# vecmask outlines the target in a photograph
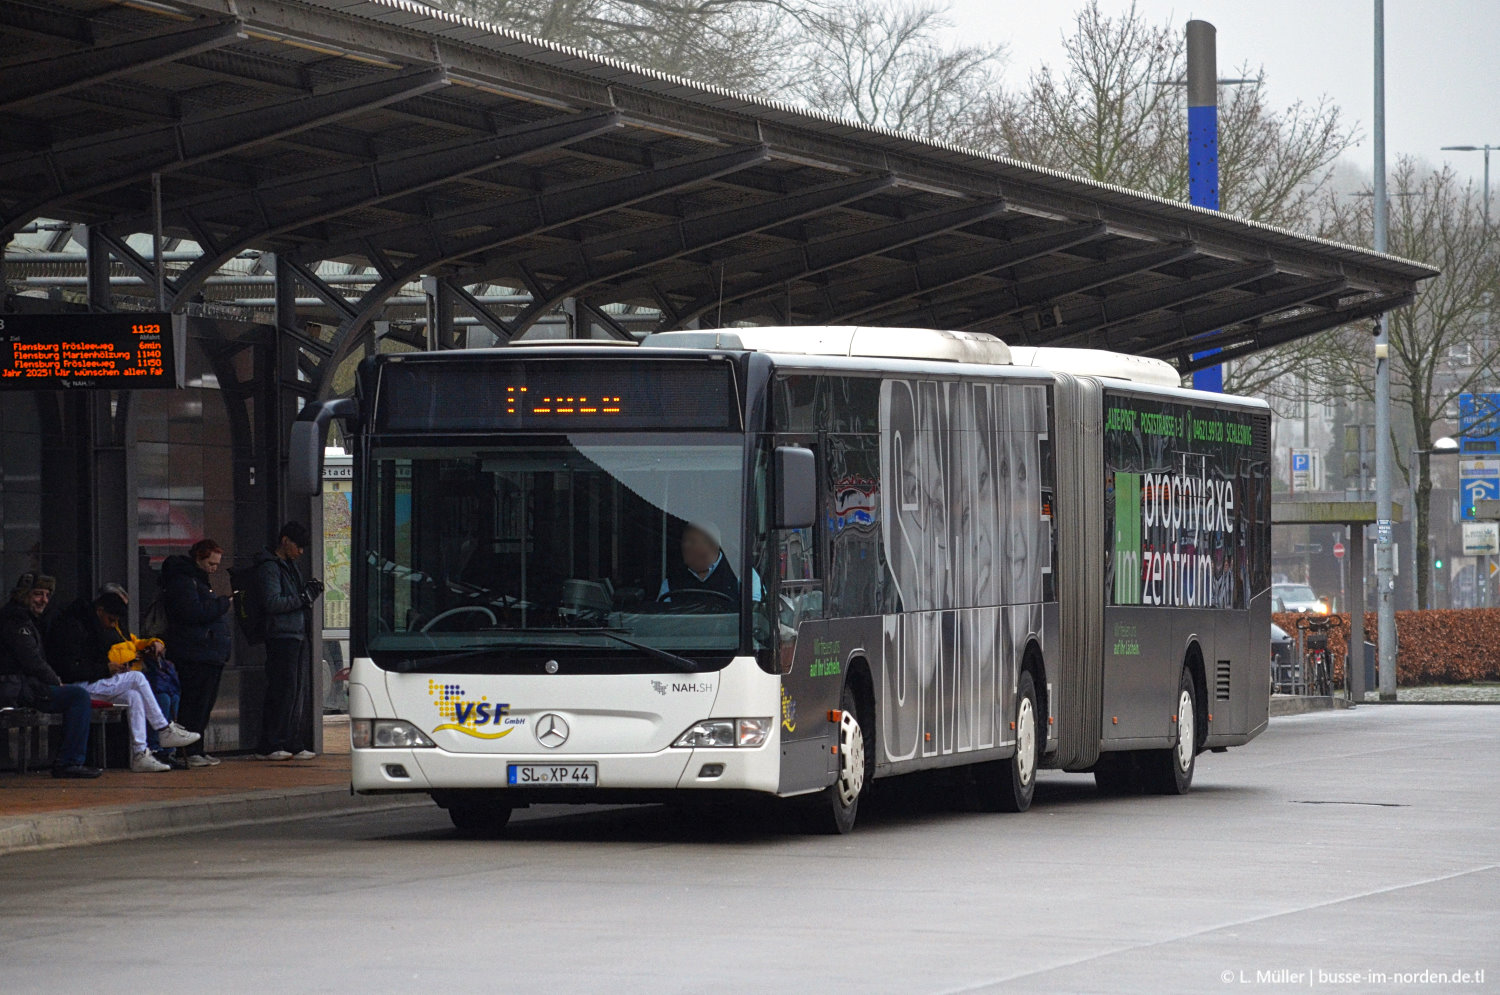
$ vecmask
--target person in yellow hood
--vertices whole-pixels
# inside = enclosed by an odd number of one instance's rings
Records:
[[[162,749],[185,746],[197,741],[200,736],[170,721],[163,715],[146,676],[137,669],[139,653],[158,640],[133,638],[122,626],[129,607],[117,591],[107,590],[92,601],[80,597],[55,622],[48,637],[48,656],[64,681],[83,684],[94,699],[127,705],[131,740],[131,771],[160,772],[172,769],[153,757],[147,743],[147,728],[156,730]]]

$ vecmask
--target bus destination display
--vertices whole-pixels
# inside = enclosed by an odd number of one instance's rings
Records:
[[[0,315],[0,388],[35,389],[109,388],[116,389],[169,388],[178,386],[172,320],[169,313],[138,313],[134,314],[98,314]]]
[[[606,429],[675,429],[720,430],[740,427],[729,363],[716,362],[618,360],[562,363],[540,359],[527,361],[478,361],[464,367],[417,362],[391,362],[382,370],[376,423],[382,431],[407,432]]]

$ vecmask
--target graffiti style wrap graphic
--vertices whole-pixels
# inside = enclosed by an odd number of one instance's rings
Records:
[[[430,680],[428,690],[440,718],[447,720],[433,727],[433,731],[449,730],[479,739],[492,740],[506,737],[516,726],[525,725],[525,718],[510,716],[510,703],[491,703],[486,696],[475,701],[471,699],[461,686]]]
[[[1106,403],[1104,447],[1108,471],[1106,505],[1111,524],[1108,594],[1110,604],[1245,609],[1251,597],[1269,583],[1268,565],[1259,550],[1269,547],[1268,524],[1254,518],[1261,490],[1270,486],[1267,453],[1268,426],[1263,415],[1203,408],[1159,400],[1111,396]]]
[[[891,706],[882,711],[882,743],[888,761],[990,748],[1010,742],[1004,718],[1013,706],[1015,674],[1029,640],[1041,641],[1042,611],[1052,567],[1046,388],[1030,385],[891,380],[881,384],[880,529],[900,613],[883,618],[882,691]]]
[[[797,702],[789,696],[784,686],[781,691],[781,715],[783,728],[789,732],[795,732],[797,725]]]

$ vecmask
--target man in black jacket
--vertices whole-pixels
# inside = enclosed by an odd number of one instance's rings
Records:
[[[310,531],[299,522],[289,522],[281,527],[276,544],[257,554],[254,563],[254,593],[264,618],[266,655],[262,732],[255,758],[275,761],[312,759],[315,755],[304,743],[301,716],[309,665],[306,656],[312,621],[312,605],[323,590],[323,583],[315,578],[304,581],[296,563],[310,545]]]
[[[53,776],[59,778],[96,778],[102,771],[85,764],[92,708],[89,692],[79,685],[65,685],[47,663],[42,634],[37,622],[46,611],[56,582],[51,576],[28,572],[21,575],[9,601],[0,612],[0,707],[29,707],[63,716],[63,739],[52,769]]]

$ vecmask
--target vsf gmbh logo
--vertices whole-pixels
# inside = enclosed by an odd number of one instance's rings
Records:
[[[440,717],[446,721],[434,726],[434,731],[449,730],[480,739],[493,740],[507,736],[515,727],[526,724],[525,716],[511,716],[509,703],[490,703],[485,696],[477,701],[470,699],[462,687],[456,684],[444,684],[432,679],[429,683],[429,693]]]

